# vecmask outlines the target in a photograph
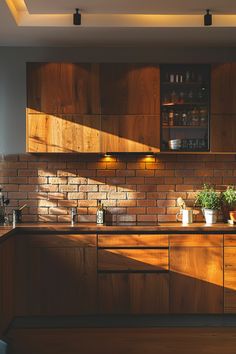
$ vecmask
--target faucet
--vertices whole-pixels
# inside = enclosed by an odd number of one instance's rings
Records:
[[[71,208],[71,215],[70,213],[71,217],[71,226],[74,226],[75,221],[76,223],[77,213],[76,208]]]

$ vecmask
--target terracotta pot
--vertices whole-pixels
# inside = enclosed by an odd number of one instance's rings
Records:
[[[231,211],[229,212],[230,218],[230,219],[236,222],[236,211]]]

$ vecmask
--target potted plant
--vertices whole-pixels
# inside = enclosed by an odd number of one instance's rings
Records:
[[[212,224],[216,223],[217,219],[217,213],[220,208],[221,204],[221,198],[220,193],[216,192],[214,188],[214,187],[204,184],[203,189],[199,192],[198,193],[195,201],[195,205],[200,206],[202,209],[203,214],[205,218],[206,223],[208,224]]]
[[[226,221],[230,218],[230,214],[231,212],[236,210],[236,191],[234,187],[235,186],[227,186],[227,189],[223,192],[221,194],[221,207],[223,216],[225,221]]]

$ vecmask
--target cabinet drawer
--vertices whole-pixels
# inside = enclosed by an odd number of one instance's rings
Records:
[[[98,247],[153,247],[168,247],[168,235],[148,234],[115,234],[117,235],[111,234],[108,234],[104,235],[98,235]]]
[[[228,247],[232,246],[230,247],[235,247],[236,245],[236,234],[225,234],[224,237],[224,246]]]
[[[169,236],[170,243],[170,247],[217,247],[215,246],[223,247],[223,235],[215,234],[175,234]]]
[[[168,249],[98,249],[98,270],[103,271],[167,271],[169,268],[169,253]]]
[[[39,235],[28,235],[29,243],[31,247],[36,247],[45,248],[52,247],[50,248],[57,247],[55,248],[66,247],[85,247],[96,246],[96,234],[43,234]]]

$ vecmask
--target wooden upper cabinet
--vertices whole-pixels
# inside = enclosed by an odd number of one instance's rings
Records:
[[[221,64],[216,64],[212,65],[211,78],[211,114],[217,114],[221,115],[230,114],[236,114],[236,63],[225,63]]]
[[[63,63],[27,63],[27,105],[29,113],[66,114],[100,114],[99,81],[99,64],[85,64]]]
[[[77,152],[82,153],[99,153],[101,149],[100,144],[100,115],[61,115],[57,114],[53,115],[41,114],[28,114],[27,119],[27,152],[32,152],[69,153]]]
[[[232,115],[226,114],[212,114],[211,119],[211,152],[230,152],[235,153],[236,151],[236,114]]]
[[[124,63],[120,64],[115,63],[111,64],[100,64],[101,108],[101,113],[105,115],[160,115],[160,70],[158,64],[136,64]]]
[[[127,115],[124,116],[120,115],[103,115],[101,118],[101,144],[103,152],[160,152],[160,116]]]
[[[212,66],[211,81],[211,148],[211,152],[236,152],[236,63],[226,63],[222,64],[216,64]]]

